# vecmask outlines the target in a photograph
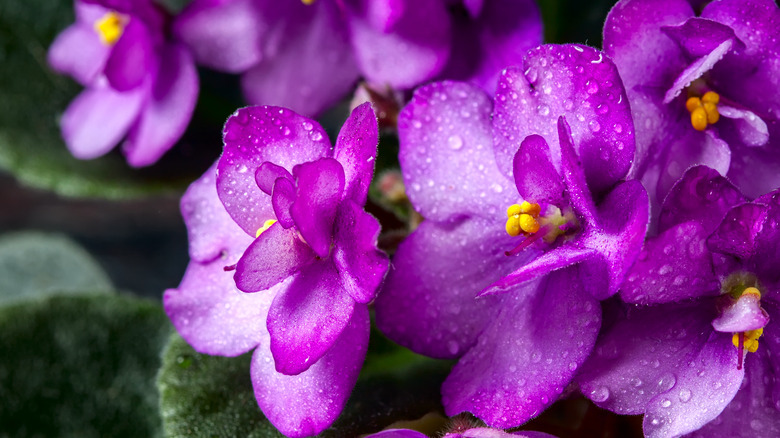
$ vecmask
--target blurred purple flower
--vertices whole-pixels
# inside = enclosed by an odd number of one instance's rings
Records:
[[[255,349],[250,371],[257,401],[267,418],[287,436],[311,436],[325,429],[340,413],[355,383],[366,352],[369,330],[368,303],[373,299],[388,267],[388,258],[375,247],[380,224],[363,209],[373,171],[378,139],[377,122],[370,105],[364,104],[351,113],[333,149],[318,123],[287,110],[273,107],[252,107],[241,109],[228,119],[224,131],[225,151],[216,166],[190,187],[182,200],[182,212],[189,229],[191,262],[179,288],[165,292],[165,308],[180,334],[200,353],[234,356]],[[224,270],[233,270],[229,263],[237,263],[235,277]]]
[[[780,191],[775,191],[750,202],[727,180],[712,169],[700,165],[690,169],[673,188],[663,205],[658,236],[650,239],[619,294],[626,303],[645,306],[628,308],[601,337],[594,354],[586,363],[578,379],[584,393],[600,406],[621,414],[645,414],[644,431],[646,437],[672,437],[695,432],[695,436],[768,437],[780,434],[779,389],[776,373],[780,366],[780,336],[774,331],[780,316],[780,271],[777,267],[780,244]]]
[[[615,62],[625,83],[637,131],[637,160],[631,174],[641,179],[648,189],[656,212],[665,195],[687,168],[697,164],[707,165],[726,175],[748,196],[754,197],[780,186],[780,87],[780,10],[773,0],[724,0],[707,3],[698,18],[687,0],[621,0],[612,8],[604,27],[604,50]]]
[[[523,66],[509,67],[500,77],[494,103],[478,88],[463,83],[439,82],[420,88],[399,117],[400,159],[409,199],[426,219],[398,248],[390,274],[376,304],[377,324],[390,338],[422,354],[440,358],[461,358],[442,387],[444,407],[449,416],[468,410],[492,426],[506,428],[522,424],[554,402],[593,348],[600,323],[599,299],[615,292],[627,269],[640,250],[648,220],[648,198],[638,181],[621,182],[631,165],[634,144],[630,112],[616,67],[601,53],[587,46],[545,46],[527,52]],[[492,284],[500,294],[475,300],[478,294]],[[520,251],[514,250],[524,235]]]
[[[124,138],[123,151],[130,165],[137,167],[153,164],[180,138],[190,120],[198,95],[198,78],[193,59],[183,44],[168,39],[164,31],[168,19],[163,11],[150,0],[75,0],[76,22],[60,34],[49,49],[48,58],[50,65],[59,72],[69,74],[86,88],[67,108],[61,119],[63,137],[72,154],[79,159],[91,159],[105,154]]]
[[[529,431],[505,432],[501,430],[478,427],[465,430],[449,432],[443,435],[442,438],[555,438],[555,436],[541,432]],[[365,438],[428,438],[428,435],[422,433],[417,431],[406,429],[390,429],[366,436]]]
[[[471,80],[492,92],[500,69],[508,65],[520,63],[523,52],[541,42],[541,16],[533,0],[488,0],[456,2],[441,0],[327,0],[310,1],[228,0],[194,0],[182,13],[175,24],[174,32],[189,45],[199,63],[218,70],[242,74],[242,85],[246,98],[253,103],[285,106],[307,115],[316,115],[349,92],[360,76],[376,86],[410,89],[439,75]]]

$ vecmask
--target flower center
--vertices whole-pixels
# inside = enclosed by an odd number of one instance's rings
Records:
[[[719,119],[719,113],[717,108],[720,98],[716,92],[711,91],[707,91],[703,96],[699,97],[694,96],[687,99],[686,106],[691,115],[691,122],[693,127],[699,131],[703,131],[709,125],[716,123]]]
[[[125,24],[125,19],[119,14],[113,11],[107,13],[94,23],[94,28],[103,44],[110,46],[116,43],[121,36],[123,32]]]
[[[507,234],[514,237],[522,235],[526,237],[521,244],[510,251],[505,252],[506,256],[515,255],[534,242],[541,238],[550,245],[559,237],[567,232],[562,227],[568,224],[573,219],[562,214],[559,208],[553,205],[549,205],[545,215],[541,215],[541,208],[539,204],[524,201],[520,204],[512,204],[507,210],[507,220],[505,226]]]

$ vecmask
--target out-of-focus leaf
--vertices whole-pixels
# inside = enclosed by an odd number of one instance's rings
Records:
[[[545,42],[562,44],[569,43],[581,43],[600,48],[602,40],[602,28],[608,12],[616,0],[592,0],[588,1],[574,0],[543,0],[538,2],[541,9],[544,27]]]
[[[264,417],[256,404],[249,375],[251,353],[235,358],[211,356],[196,353],[179,335],[173,335],[163,357],[163,365],[158,378],[165,437],[250,437],[254,438],[283,437]],[[389,341],[375,340],[372,333],[372,347],[378,346],[378,351],[369,354],[363,372],[342,414],[330,428],[320,434],[321,438],[351,437],[378,431],[396,421],[420,418],[428,412],[441,410],[439,388],[449,370],[450,364],[399,351],[401,347],[391,347]]]
[[[170,325],[160,305],[151,301],[122,296],[105,294],[85,296],[55,296],[42,300],[29,300],[0,308],[0,422],[0,436],[18,437],[49,436],[89,438],[94,437],[146,437],[159,435],[158,397],[153,381],[160,364],[160,351],[170,334]]]
[[[112,291],[113,287],[107,275],[100,266],[82,247],[63,235],[37,232],[18,232],[0,236],[0,304],[32,296],[48,295],[54,293],[81,293],[85,291]]]

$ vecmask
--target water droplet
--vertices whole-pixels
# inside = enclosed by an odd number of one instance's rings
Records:
[[[686,389],[682,389],[679,394],[679,400],[683,403],[687,403],[692,397],[692,393],[690,390]]]
[[[586,83],[585,85],[586,87],[586,91],[590,94],[594,94],[598,92],[599,91],[599,87],[597,82],[593,79],[589,79]]]
[[[599,123],[595,120],[591,120],[589,123],[589,127],[591,130],[591,131],[595,133],[600,131],[601,128]]]
[[[542,104],[537,107],[537,111],[540,115],[545,116],[549,115],[550,111],[550,108],[546,105]]]
[[[590,397],[593,401],[597,403],[604,402],[609,398],[610,394],[608,388],[602,386],[590,392]]]
[[[671,406],[672,402],[668,399],[664,399],[661,404],[662,407],[667,408]]]
[[[458,150],[462,148],[463,144],[463,142],[462,138],[458,135],[453,135],[448,138],[448,144],[450,148],[454,150]]]
[[[672,270],[672,269],[671,265],[666,264],[668,265],[664,265],[659,269],[658,273],[661,275],[665,275],[671,272]]]

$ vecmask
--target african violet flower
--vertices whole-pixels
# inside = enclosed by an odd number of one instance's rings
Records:
[[[773,0],[721,0],[708,3],[697,17],[687,0],[621,0],[611,10],[604,25],[604,50],[615,62],[626,86],[637,131],[637,161],[632,173],[647,186],[654,204],[659,204],[676,180],[692,165],[705,164],[728,176],[748,196],[755,197],[780,185],[780,83],[780,10]]]
[[[182,213],[189,229],[191,262],[179,288],[165,292],[164,307],[180,334],[200,353],[234,356],[255,349],[250,371],[257,401],[267,418],[287,436],[311,436],[323,430],[339,415],[354,385],[367,349],[369,328],[368,303],[373,299],[388,267],[387,257],[375,247],[380,224],[361,208],[366,201],[378,139],[377,122],[370,105],[364,104],[351,113],[332,149],[323,129],[316,122],[284,109],[273,107],[252,107],[241,109],[228,119],[224,131],[225,151],[216,166],[191,186],[182,200]]]
[[[105,154],[126,136],[123,151],[130,165],[139,167],[153,164],[180,138],[190,119],[198,93],[198,79],[192,56],[182,44],[168,39],[165,33],[168,17],[152,0],[75,0],[76,22],[59,35],[49,50],[48,59],[53,68],[60,72],[69,74],[86,88],[67,108],[61,119],[62,134],[69,149],[74,156],[81,159],[91,159]]]
[[[542,432],[528,431],[520,431],[511,433],[489,428],[476,427],[461,431],[449,432],[441,436],[444,438],[555,438],[554,436]],[[428,438],[428,436],[420,432],[406,429],[389,429],[381,432],[369,435],[365,438]]]
[[[442,387],[443,401],[448,416],[470,411],[493,427],[512,428],[541,413],[563,390],[594,345],[601,320],[598,300],[615,292],[631,261],[639,254],[648,219],[648,199],[637,181],[621,182],[631,164],[634,148],[632,124],[625,94],[613,63],[593,48],[575,45],[537,47],[526,54],[523,67],[509,67],[500,77],[494,103],[477,87],[451,81],[420,87],[399,118],[400,160],[410,201],[426,219],[398,248],[391,271],[376,304],[378,326],[392,339],[420,353],[437,358],[461,358]],[[492,285],[486,297],[476,300],[477,294]]]
[[[696,431],[695,436],[774,437],[780,435],[780,393],[776,374],[780,366],[780,337],[776,326],[780,316],[780,271],[777,266],[780,244],[780,191],[775,191],[750,202],[727,180],[712,169],[699,165],[687,171],[665,200],[660,219],[660,235],[650,239],[620,292],[621,298],[628,303],[646,306],[629,308],[600,339],[595,353],[583,368],[579,379],[583,392],[600,406],[621,414],[644,414],[644,432],[647,437],[672,437]]]
[[[493,91],[499,70],[505,66],[518,62],[525,51],[541,42],[541,20],[538,8],[532,0],[488,0],[455,2],[443,0],[292,0],[278,1],[256,0],[194,0],[182,13],[175,24],[174,32],[191,47],[199,63],[219,70],[242,74],[242,87],[249,102],[286,106],[308,116],[318,113],[347,94],[361,75],[372,84],[400,89],[409,89],[446,71],[449,77],[471,79]]]

